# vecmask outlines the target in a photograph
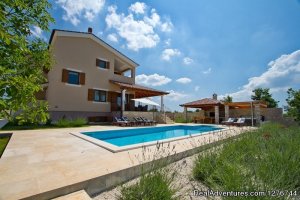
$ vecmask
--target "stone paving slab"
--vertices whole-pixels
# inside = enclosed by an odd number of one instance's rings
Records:
[[[99,188],[104,189],[110,187],[119,181],[136,175],[136,167],[145,162],[151,161],[156,151],[156,146],[150,146],[146,149],[140,148],[122,152],[114,153],[70,134],[72,132],[120,129],[120,127],[106,126],[92,126],[80,128],[52,129],[34,130],[14,131],[9,143],[0,161],[0,200],[10,200],[26,198],[29,199],[49,199],[68,194],[85,188],[89,195],[99,192]],[[237,135],[246,129],[237,128],[233,128],[220,134],[208,134],[189,139],[175,141],[169,143],[170,147],[174,147],[173,151],[177,153],[186,151],[202,145],[206,142],[210,142],[230,136]],[[146,152],[150,155],[144,161],[141,156]],[[0,134],[8,132],[1,131]],[[131,167],[133,171],[128,171]]]
[[[81,191],[76,192],[66,195],[53,199],[54,200],[92,200],[89,196],[84,190],[79,190]]]

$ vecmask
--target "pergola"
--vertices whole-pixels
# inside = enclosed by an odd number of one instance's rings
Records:
[[[214,111],[214,123],[219,124],[220,120],[220,109],[224,109],[225,115],[225,116],[224,120],[228,120],[229,116],[229,109],[238,109],[249,108],[251,109],[251,113],[252,125],[254,124],[254,118],[256,118],[256,123],[259,124],[260,122],[260,109],[262,108],[266,108],[267,106],[266,102],[260,101],[252,101],[236,102],[232,102],[228,103],[218,100],[214,98],[206,98],[190,102],[183,104],[179,105],[183,107],[184,107],[185,117],[186,115],[188,107],[189,108],[199,108],[205,111],[212,110]]]
[[[262,101],[246,101],[242,102],[230,102],[224,103],[225,113],[225,119],[227,120],[229,117],[229,109],[232,108],[238,109],[241,108],[250,108],[251,112],[251,116],[252,126],[254,125],[254,118],[256,118],[258,125],[260,122],[260,117],[261,111],[260,113],[260,108],[267,108],[267,106],[266,102]],[[255,113],[255,117],[254,115]]]
[[[170,93],[154,89],[139,85],[135,84],[126,83],[112,80],[109,81],[114,84],[119,86],[121,90],[122,95],[121,95],[123,100],[122,101],[122,113],[125,109],[125,103],[124,98],[125,100],[125,95],[126,91],[131,91],[135,93],[135,98],[141,98],[157,96],[161,96],[161,105],[160,105],[162,113],[164,110],[164,105],[163,96],[168,94]]]

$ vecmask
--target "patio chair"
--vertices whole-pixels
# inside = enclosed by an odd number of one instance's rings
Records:
[[[144,123],[144,125],[152,125],[152,123],[148,120],[144,118],[143,120],[143,117],[137,117],[140,121]]]
[[[233,125],[236,119],[234,118],[228,118],[228,120],[227,121],[223,121],[222,124],[227,125]]]
[[[156,121],[150,120],[144,117],[140,117],[144,122],[149,123],[151,124],[149,125],[155,125],[158,123]]]
[[[122,118],[114,117],[113,125],[123,126],[127,126],[131,124],[130,123],[121,119]]]
[[[233,125],[241,126],[246,125],[246,119],[244,118],[238,118],[237,122],[234,122]]]

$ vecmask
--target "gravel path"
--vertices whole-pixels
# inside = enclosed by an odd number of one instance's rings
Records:
[[[167,168],[172,170],[176,170],[176,176],[174,182],[174,186],[175,188],[179,188],[179,190],[176,195],[179,199],[184,200],[202,200],[209,199],[206,197],[202,197],[194,196],[193,193],[194,189],[200,190],[205,192],[208,188],[203,184],[193,180],[192,175],[192,169],[194,161],[197,157],[197,153],[196,155],[190,156],[178,161],[168,165]],[[120,190],[122,186],[117,186],[117,187],[111,190],[101,193],[96,196],[93,197],[94,200],[113,200],[117,199],[120,194]],[[126,185],[130,185],[135,183],[138,179],[138,178],[135,179],[130,181],[124,184]]]

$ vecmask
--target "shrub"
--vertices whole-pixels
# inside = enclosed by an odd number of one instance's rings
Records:
[[[167,173],[161,169],[158,169],[151,172],[142,175],[138,182],[130,186],[125,187],[123,186],[121,190],[121,196],[118,198],[121,200],[134,200],[138,199],[149,200],[166,200],[175,199],[175,189],[172,189],[172,177]]]
[[[213,148],[208,152],[198,156],[194,164],[193,171],[193,177],[197,180],[203,182],[211,188],[216,190],[229,191],[258,191],[279,190],[300,191],[300,127],[292,127],[286,128],[281,125],[269,123],[264,125],[258,130],[246,133],[236,140],[233,140],[223,145],[222,148]],[[268,200],[271,197],[263,197]],[[261,196],[257,199],[263,199]]]
[[[86,125],[87,123],[86,119],[82,118],[78,118],[74,120],[70,120],[63,118],[59,120],[58,120],[56,124],[57,127],[80,127]]]
[[[60,119],[57,121],[56,126],[61,127],[69,127],[70,125],[70,121],[66,119],[62,119],[64,118]]]
[[[83,118],[78,118],[74,120],[71,122],[71,123],[73,127],[79,127],[83,126],[87,124],[87,120]]]

